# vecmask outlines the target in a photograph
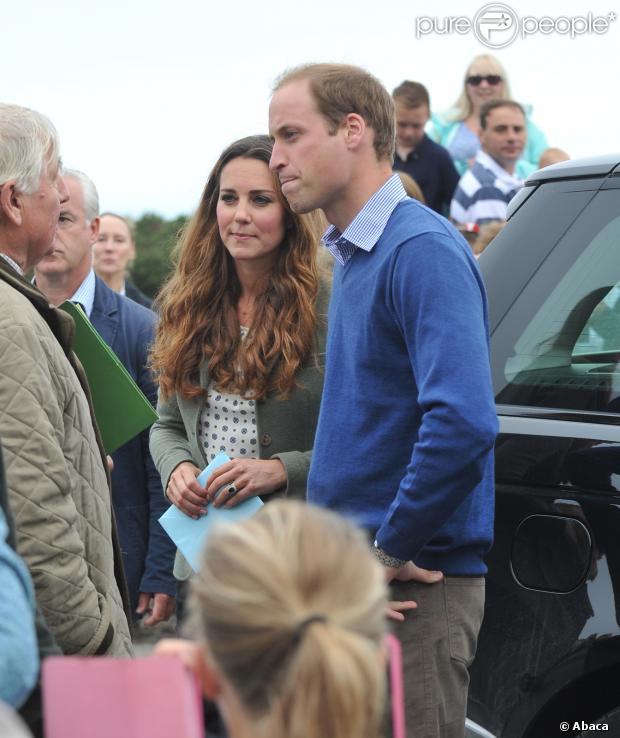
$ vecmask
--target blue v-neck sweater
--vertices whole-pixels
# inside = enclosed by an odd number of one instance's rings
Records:
[[[489,369],[487,313],[484,285],[469,247],[444,219],[412,200],[403,200],[395,208],[380,239],[369,253],[358,248],[346,266],[336,265],[329,317],[325,383],[308,484],[308,500],[355,518],[388,554],[450,575],[478,575],[487,572],[483,559],[492,541],[494,495],[492,450],[498,427]]]

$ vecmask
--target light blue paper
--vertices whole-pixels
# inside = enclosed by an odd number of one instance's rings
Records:
[[[263,504],[259,497],[254,496],[231,508],[216,508],[212,505],[208,505],[208,514],[196,519],[192,518],[173,505],[159,518],[159,522],[180,551],[187,560],[194,571],[198,571],[201,551],[208,536],[215,526],[237,522],[252,516]],[[203,487],[214,470],[231,459],[224,453],[220,453],[213,460],[196,478]]]

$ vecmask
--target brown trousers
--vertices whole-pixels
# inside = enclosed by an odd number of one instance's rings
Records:
[[[407,738],[464,738],[469,678],[468,669],[474,658],[478,634],[483,618],[485,582],[483,577],[445,577],[442,581],[431,585],[414,582],[392,582],[391,597],[395,600],[415,600],[418,605],[417,610],[406,612],[404,622],[391,621],[394,633],[402,643]]]

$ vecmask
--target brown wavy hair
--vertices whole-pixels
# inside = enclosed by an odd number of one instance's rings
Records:
[[[258,400],[273,391],[284,398],[296,387],[296,374],[313,352],[316,321],[315,305],[319,283],[317,260],[318,231],[317,217],[293,213],[281,192],[278,178],[274,175],[275,188],[285,211],[285,236],[264,292],[258,297],[253,321],[247,336],[242,343],[236,309],[241,290],[233,259],[221,240],[216,215],[221,173],[226,164],[239,157],[259,160],[269,164],[273,144],[267,136],[259,135],[239,139],[224,150],[208,178],[198,209],[181,234],[173,254],[176,265],[174,272],[159,294],[156,302],[160,315],[155,341],[151,351],[151,366],[158,377],[161,395],[165,399],[175,393],[186,399],[202,396],[204,391],[199,382],[199,370],[206,358],[209,376],[219,389]]]

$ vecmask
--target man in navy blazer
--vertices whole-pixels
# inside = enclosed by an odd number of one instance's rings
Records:
[[[53,253],[43,259],[35,269],[36,284],[54,306],[69,300],[80,304],[103,339],[112,349],[149,400],[156,405],[156,387],[147,365],[148,349],[153,340],[156,317],[152,311],[113,291],[92,270],[92,246],[97,239],[99,227],[99,206],[96,188],[87,176],[75,170],[65,170],[63,177],[71,198],[62,206]],[[175,547],[157,521],[169,505],[163,493],[161,482],[150,455],[147,429],[113,453],[112,493],[126,576],[133,609],[138,615],[145,615],[144,622],[148,626],[167,619],[174,612],[176,585],[172,572]]]

